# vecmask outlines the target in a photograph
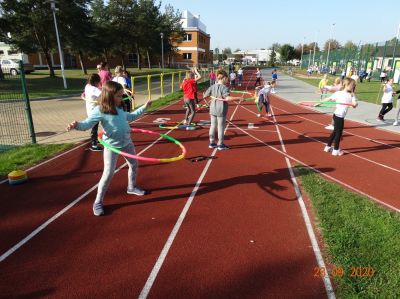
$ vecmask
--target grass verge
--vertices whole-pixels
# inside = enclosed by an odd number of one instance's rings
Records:
[[[336,284],[338,298],[398,298],[400,286],[400,257],[399,253],[400,247],[400,215],[380,207],[366,198],[346,190],[340,186],[330,182],[308,169],[301,167],[297,169],[302,182],[302,186],[310,198],[316,214],[319,229],[323,237],[326,247],[327,260],[329,264],[333,265],[332,269],[328,269],[328,273]],[[344,270],[341,276],[340,269]]]
[[[61,144],[41,145],[35,144],[37,145],[28,145],[17,147],[13,149],[0,153],[0,177],[6,177],[8,173],[13,170],[20,169],[26,169],[42,161],[55,155],[64,150],[71,148],[74,144]]]

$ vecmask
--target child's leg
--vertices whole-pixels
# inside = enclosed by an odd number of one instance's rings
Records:
[[[95,201],[95,203],[102,203],[106,192],[113,176],[118,158],[119,155],[113,152],[107,148],[105,146],[103,153],[104,166],[103,173],[98,186],[98,189]]]
[[[195,101],[191,100],[190,99],[187,103],[188,108],[187,113],[191,112],[190,113],[186,119],[188,120],[187,123],[188,127],[189,126],[191,125],[194,118],[196,112]]]
[[[97,146],[98,142],[98,129],[99,123],[96,124],[96,125],[92,127],[91,132],[91,142],[92,146]]]
[[[210,123],[209,136],[210,144],[214,144],[215,142],[215,132],[217,128],[217,117],[213,115],[210,115]]]
[[[217,117],[218,129],[218,145],[224,144],[224,132],[225,128],[226,116],[220,116],[222,117]]]
[[[400,107],[400,97],[397,101],[397,112],[395,121],[398,122],[399,121]]]
[[[129,168],[128,173],[128,190],[132,190],[136,185],[137,172],[138,164],[136,159],[124,157],[127,162]],[[134,155],[136,155],[135,146],[131,143],[121,149],[121,151]]]
[[[338,150],[339,149],[340,141],[342,136],[344,125],[344,118],[334,116],[334,130],[335,134],[334,139],[335,147],[334,145],[334,150]]]

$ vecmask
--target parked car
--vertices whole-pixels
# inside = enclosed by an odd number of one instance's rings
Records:
[[[19,62],[21,60],[15,59],[1,59],[0,62],[2,71],[6,74],[10,74],[14,76],[20,73]],[[34,68],[32,64],[24,63],[24,67],[25,73],[29,74],[30,73],[34,71]]]

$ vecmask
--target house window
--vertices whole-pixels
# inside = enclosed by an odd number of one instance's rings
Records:
[[[183,59],[186,60],[191,60],[192,58],[192,53],[183,53]]]
[[[132,64],[138,63],[137,62],[137,54],[131,53],[130,53],[128,55],[128,62]]]
[[[184,34],[183,41],[192,41],[192,34]]]
[[[4,51],[2,50],[0,50],[0,55],[4,55]]]
[[[18,51],[16,51],[8,50],[8,55],[14,55],[18,54]]]

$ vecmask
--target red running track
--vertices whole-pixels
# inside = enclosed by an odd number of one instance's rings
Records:
[[[102,168],[102,153],[93,153],[81,147],[29,172],[29,183],[18,186],[0,185],[3,202],[0,210],[1,226],[0,295],[5,298],[15,297],[33,298],[42,297],[75,298],[102,296],[108,298],[144,297],[153,298],[272,298],[281,297],[314,298],[327,297],[323,280],[312,277],[317,263],[295,191],[285,156],[299,163],[307,164],[333,179],[339,181],[395,208],[400,206],[393,194],[395,180],[387,180],[388,176],[398,178],[399,161],[392,157],[397,153],[399,136],[347,122],[343,146],[349,153],[342,157],[333,157],[323,152],[323,142],[330,133],[322,128],[329,120],[328,116],[289,103],[274,97],[272,102],[277,124],[265,119],[257,118],[255,106],[250,102],[242,102],[240,107],[231,102],[229,113],[230,124],[226,134],[226,143],[232,146],[232,150],[220,152],[208,148],[208,128],[192,131],[174,130],[168,134],[184,143],[188,151],[188,157],[205,156],[214,158],[192,163],[189,158],[170,164],[141,164],[137,184],[151,191],[149,195],[138,197],[126,194],[126,166],[116,173],[105,199],[106,216],[92,217],[91,207]],[[166,132],[155,127],[153,121],[161,116],[179,121],[183,118],[182,103],[178,102],[155,113],[143,117],[134,126]],[[178,148],[170,142],[162,141],[146,151],[144,155],[160,157],[176,156]],[[139,134],[132,136],[139,152],[155,141],[153,136]],[[40,228],[45,222],[75,200],[76,204],[67,209],[51,222]],[[39,227],[38,233],[23,244],[18,243]],[[209,118],[204,110],[196,115],[196,120]],[[287,153],[283,153],[283,148],[278,136],[279,128]],[[247,129],[250,122],[259,128]],[[379,188],[384,181],[386,188]]]

